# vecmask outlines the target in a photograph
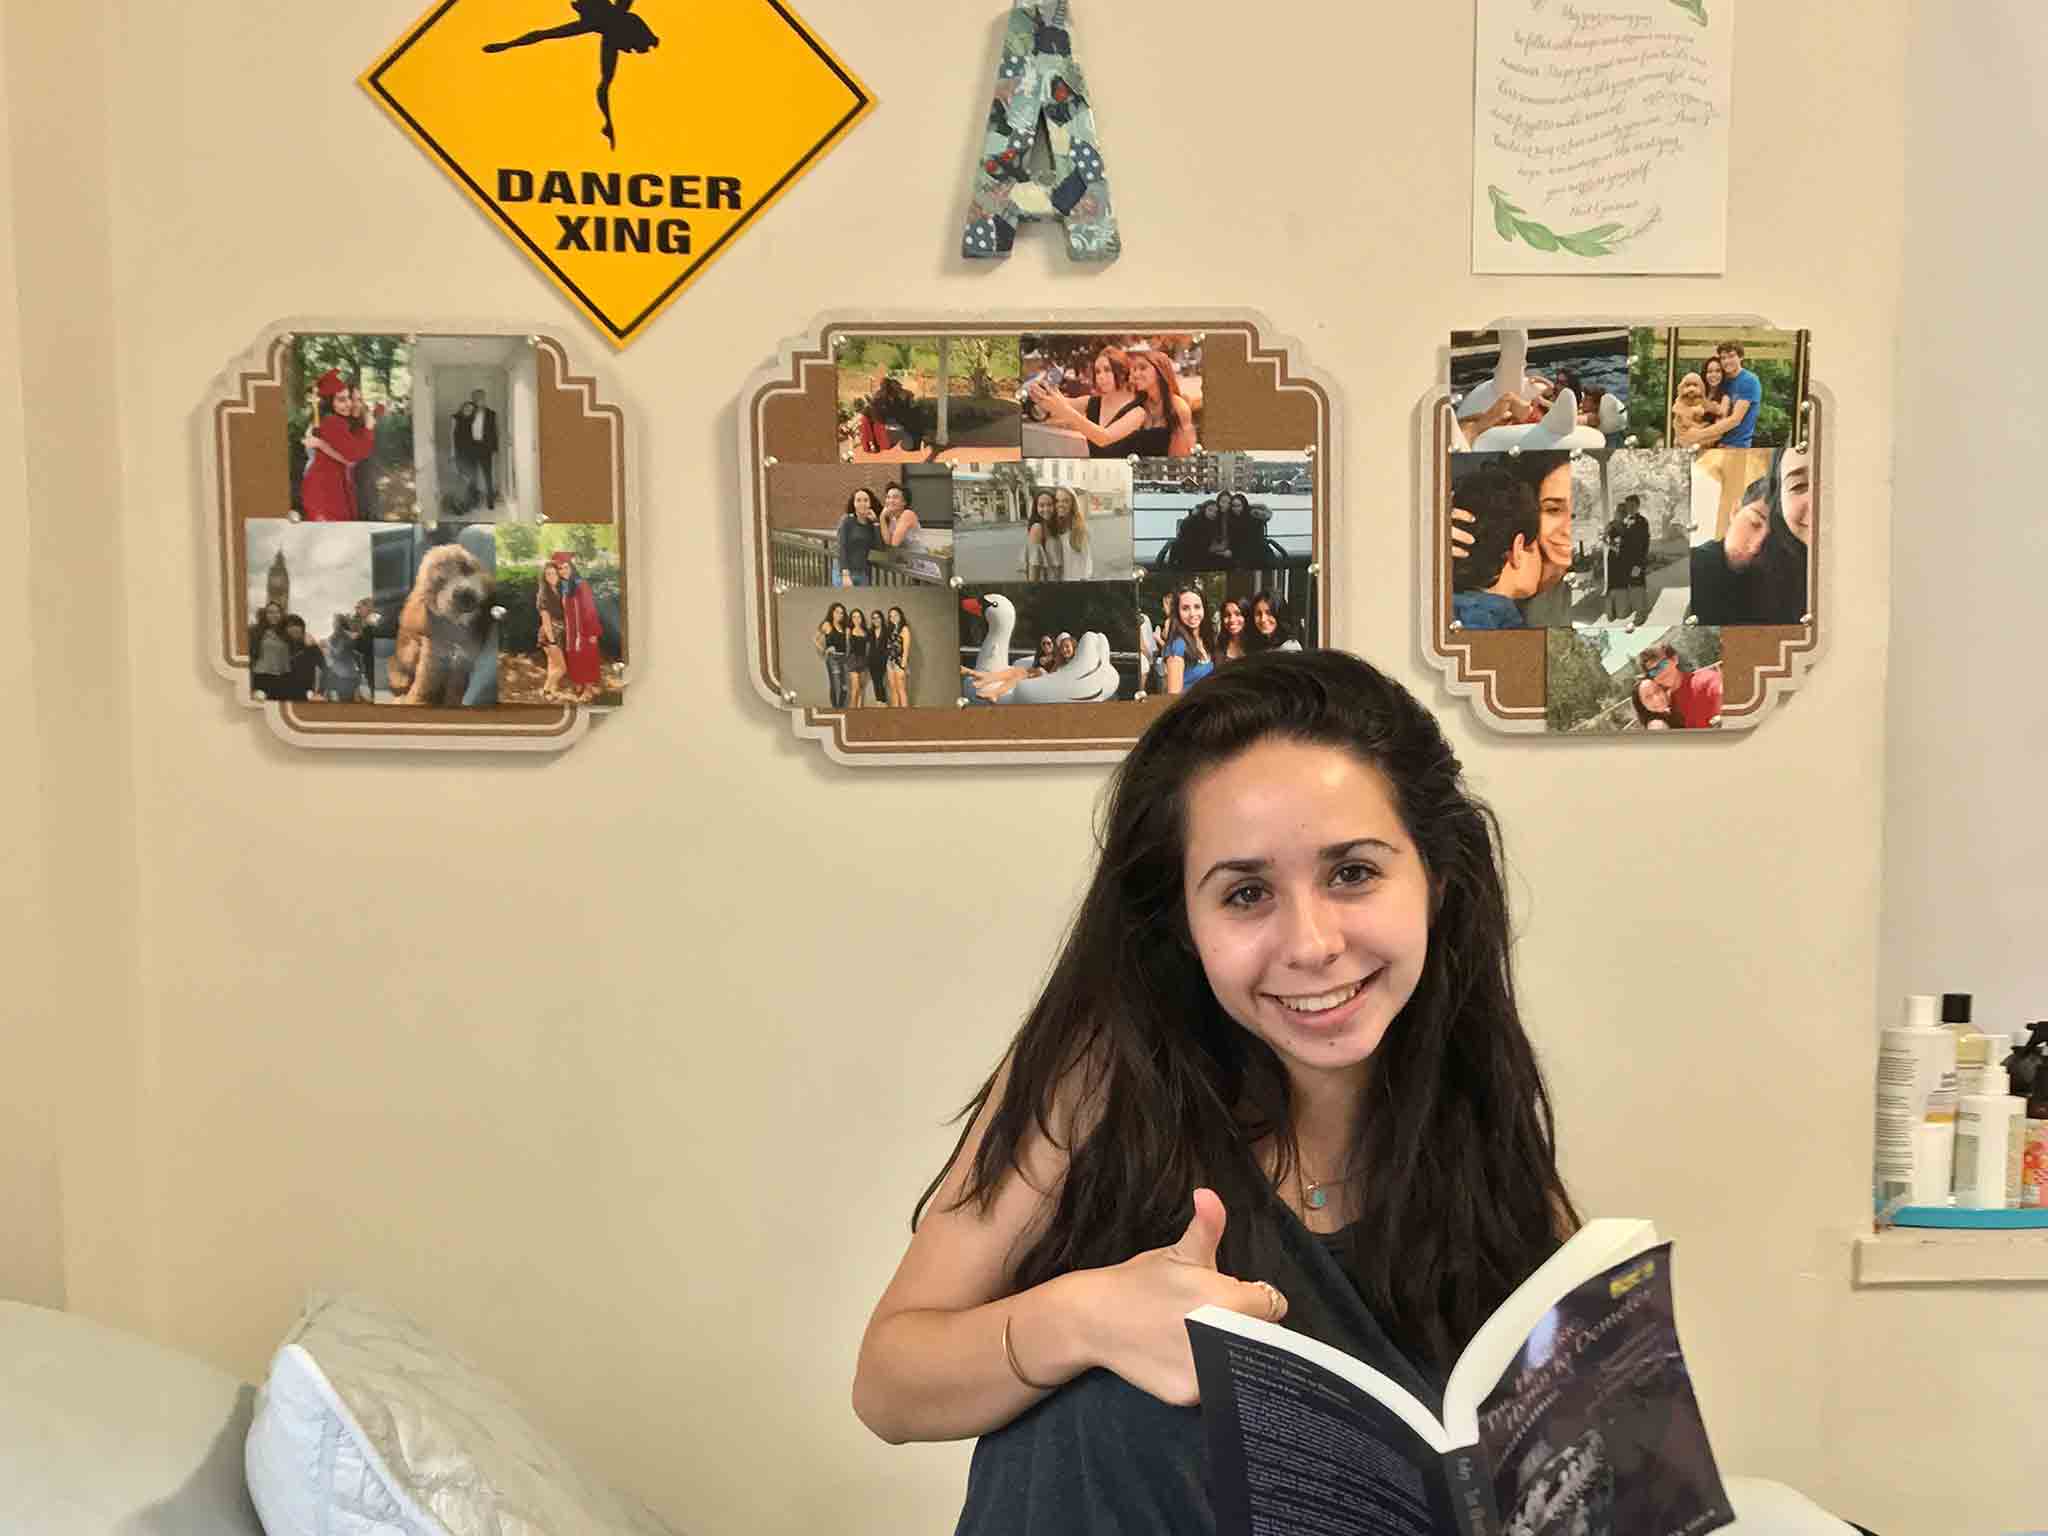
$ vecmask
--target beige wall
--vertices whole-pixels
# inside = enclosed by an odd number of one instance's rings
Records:
[[[1242,47],[1243,8],[1185,0],[1169,25],[1094,6],[1079,13],[1129,253],[1106,272],[1069,266],[1056,237],[1033,231],[1002,272],[967,271],[952,257],[998,14],[925,1],[879,32],[865,0],[808,0],[803,12],[880,94],[883,106],[610,369],[647,424],[644,671],[627,709],[554,763],[387,759],[292,752],[231,705],[201,659],[202,545],[191,412],[208,379],[267,322],[299,313],[547,324],[597,363],[606,350],[529,266],[369,104],[350,77],[416,15],[410,0],[338,8],[9,4],[7,56],[36,556],[54,578],[28,607],[68,681],[41,691],[42,845],[65,989],[56,1083],[70,1301],[254,1376],[310,1286],[359,1284],[406,1308],[519,1387],[592,1463],[699,1531],[944,1530],[958,1504],[966,1447],[883,1448],[845,1401],[860,1326],[900,1252],[909,1205],[951,1140],[941,1122],[984,1072],[1027,1003],[1085,871],[1098,770],[848,773],[795,743],[744,682],[737,592],[698,607],[737,571],[732,398],[745,375],[821,310],[1228,304],[1260,307],[1345,389],[1345,582],[1336,633],[1434,699],[1509,832],[1528,1012],[1557,1089],[1568,1171],[1589,1210],[1652,1215],[1679,1240],[1686,1336],[1717,1445],[1729,1469],[1781,1477],[1894,1536],[2020,1525],[2016,1481],[1944,1515],[1898,1503],[1898,1436],[1959,1448],[1978,1472],[2017,1465],[2030,1436],[1885,1370],[1887,1328],[1934,1360],[2011,1298],[1851,1296],[1847,1241],[1866,1215],[1871,1023],[1875,1010],[1894,350],[1899,336],[1905,6],[1751,8],[1738,49],[1735,192],[1726,280],[1481,280],[1466,275],[1470,12],[1289,6],[1261,12],[1257,68],[1218,72]],[[1806,693],[1755,735],[1658,751],[1510,742],[1477,729],[1420,671],[1413,636],[1410,415],[1447,326],[1532,311],[1753,311],[1815,328],[1819,371],[1839,392],[1831,651]],[[1002,868],[988,903],[961,899],[961,872]],[[1301,114],[1298,127],[1259,118],[1266,83]],[[119,600],[88,619],[65,593],[105,589]],[[878,937],[884,895],[905,938]]]
[[[2041,422],[2026,401],[2043,375],[2039,348],[2048,312],[2038,281],[2039,200],[2014,197],[2009,166],[2040,162],[2048,143],[2036,85],[2048,63],[2048,14],[2024,0],[1970,6],[1968,27],[1957,25],[1949,7],[1920,7],[1908,39],[1906,227],[1897,371],[1896,506],[1886,734],[1883,913],[1879,929],[1880,1021],[1893,1022],[1905,991],[1973,990],[1982,1027],[2006,1032],[2048,1014],[2048,973],[2040,940],[2048,896],[2048,831],[2039,812],[2048,717],[2033,689],[2017,700],[1991,661],[2039,631],[2048,533],[2039,516]],[[2048,1442],[2048,1353],[2039,1342],[2045,1288],[2038,1284],[1859,1293],[1835,1318],[1838,1375],[1822,1410],[1846,1481],[1872,1490],[1875,1508],[1910,1511],[1905,1529],[2007,1531],[2048,1527],[2041,1447]],[[1950,1518],[1942,1497],[1968,1466],[1973,1520]]]
[[[0,830],[0,973],[8,977],[9,1006],[0,1015],[0,1239],[0,1296],[59,1306],[64,1301],[59,1163],[52,1099],[50,987],[44,849],[42,735],[32,701],[17,709],[6,752],[0,752],[0,802],[9,808]],[[8,114],[0,110],[0,360],[0,548],[15,555],[5,586],[5,617],[0,619],[0,644],[19,661],[16,685],[33,675],[34,631],[28,607],[35,550],[29,504],[23,411],[13,160]],[[0,28],[0,80],[6,79],[7,36]]]

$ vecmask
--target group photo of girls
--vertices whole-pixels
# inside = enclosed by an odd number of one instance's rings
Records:
[[[1551,731],[1589,733],[1691,730],[1718,727],[1722,711],[1722,632],[1716,627],[1682,623],[1663,630],[1627,633],[1620,629],[1550,629],[1546,636],[1546,720]]]
[[[954,570],[967,582],[1072,582],[1129,580],[1134,574],[1131,465],[1123,461],[1074,459],[1026,460],[1013,463],[955,465],[952,476]]]
[[[1299,588],[1304,611],[1299,612],[1283,593],[1253,585],[1258,574],[1153,572],[1138,583],[1140,645],[1147,677],[1146,692],[1171,696],[1185,692],[1221,668],[1260,652],[1314,648],[1314,583],[1304,581]]]
[[[389,682],[380,681],[377,642],[382,614],[374,594],[377,539],[407,541],[411,530],[382,530],[370,526],[294,523],[284,519],[251,519],[243,527],[247,579],[245,593],[250,692],[269,700],[368,703],[390,698]]]
[[[414,439],[412,345],[400,335],[305,334],[292,338],[285,409],[292,508],[311,522],[410,521],[420,516]]]
[[[984,461],[1021,457],[1021,416],[1017,402],[1019,383],[1019,338],[1013,334],[963,337],[837,337],[835,344],[838,458],[846,462],[902,462],[972,458]]]
[[[795,588],[775,596],[775,619],[784,687],[795,693],[797,704],[816,709],[856,710],[958,707],[950,660],[956,640],[955,595],[944,587],[924,585],[874,589],[863,599],[839,587]]]
[[[1202,408],[1201,337],[1191,335],[1127,336],[1026,335],[1023,339],[1021,400],[1025,457],[1185,457],[1197,452]]]
[[[953,576],[953,466],[942,463],[865,464],[777,462],[767,470],[768,557],[775,587],[835,586],[855,588],[913,580],[945,583]]]
[[[1315,485],[1312,460],[1297,449],[1281,451],[1244,450],[1201,454],[1185,459],[1139,459],[1132,464],[1133,545],[1139,563],[1152,570],[1260,570],[1298,564],[1305,568],[1314,557]]]
[[[1042,703],[1075,704],[1129,700],[1142,690],[1143,667],[1138,609],[1131,580],[1114,582],[973,584],[959,592],[958,643],[959,698],[973,706]]]
[[[837,585],[861,588],[875,583],[876,578],[870,557],[878,552],[928,550],[931,544],[907,483],[892,479],[878,488],[869,484],[858,484],[849,492],[832,534]]]

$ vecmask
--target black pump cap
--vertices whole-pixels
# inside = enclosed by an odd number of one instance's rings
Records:
[[[1972,1020],[1972,995],[1951,993],[1942,995],[1941,1017],[1943,1024],[1969,1024]]]

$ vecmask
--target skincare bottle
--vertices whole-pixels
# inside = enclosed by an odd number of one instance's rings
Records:
[[[2024,1096],[2026,1107],[2022,1148],[2020,1207],[2034,1209],[2048,1207],[2048,1021],[2031,1024],[2028,1044],[2014,1053],[2009,1065],[2011,1084],[2016,1096]]]
[[[2007,1093],[2004,1040],[1993,1035],[1994,1064],[1977,1068],[1964,1084],[1957,1117],[1954,1162],[1955,1204],[1968,1209],[2001,1209],[2018,1204],[2025,1123],[2025,1103]]]
[[[1967,1031],[1971,1024],[1973,1008],[1973,995],[1965,993],[1948,993],[1941,996],[1941,1023],[1945,1026]]]
[[[1880,1210],[1907,1204],[1944,1205],[1949,1194],[1956,1122],[1955,1033],[1936,1024],[1938,999],[1929,994],[1906,997],[1902,1024],[1883,1030],[1877,1073],[1874,1178],[1875,1203]]]

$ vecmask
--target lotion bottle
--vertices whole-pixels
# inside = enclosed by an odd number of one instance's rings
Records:
[[[2019,1203],[2022,1208],[2035,1209],[2048,1207],[2048,1021],[2031,1024],[2028,1044],[2015,1052],[2009,1063],[2011,1083],[2015,1096],[2024,1096],[2026,1104],[2021,1165]]]
[[[1929,994],[1906,997],[1902,1024],[1883,1030],[1876,1085],[1875,1202],[1880,1211],[1908,1204],[1941,1205],[1948,1201],[1956,1122],[1955,1033],[1936,1024],[1939,999]]]
[[[1978,1068],[1963,1086],[1956,1124],[1954,1180],[1956,1206],[1968,1209],[2005,1209],[2019,1204],[2026,1104],[2008,1093],[2005,1067],[1999,1063],[2005,1055],[2004,1040],[1992,1037],[1992,1064]]]

